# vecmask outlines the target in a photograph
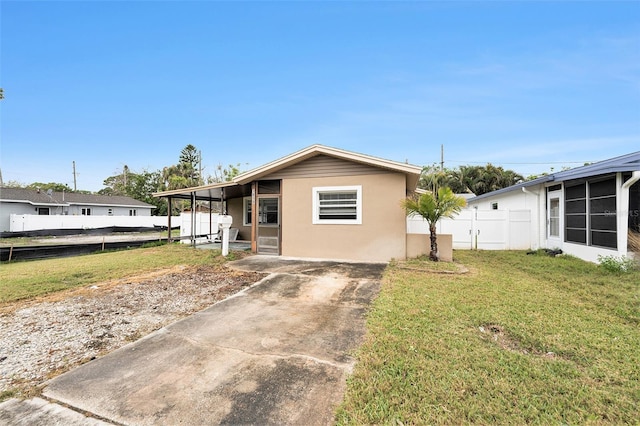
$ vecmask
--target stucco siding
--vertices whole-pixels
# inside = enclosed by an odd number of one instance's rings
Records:
[[[237,238],[238,240],[251,241],[251,226],[243,226],[243,217],[244,211],[243,202],[243,198],[236,198],[227,200],[227,214],[233,217],[232,228],[238,228],[239,232]]]
[[[376,174],[297,179],[283,179],[282,186],[282,255],[321,258],[345,259],[371,261],[388,261],[393,258],[402,259],[406,258],[406,216],[400,204],[406,193],[405,175],[398,173],[379,173]],[[313,187],[356,186],[362,185],[362,224],[313,224]]]

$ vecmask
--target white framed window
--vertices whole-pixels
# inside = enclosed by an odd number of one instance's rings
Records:
[[[91,215],[91,208],[82,208],[81,210],[81,214],[84,215]]]
[[[111,208],[108,209],[108,214],[109,216],[113,216],[113,209]]]
[[[312,187],[313,197],[313,213],[312,224],[362,224],[362,185],[346,186]]]
[[[243,226],[250,226],[252,222],[252,200],[250,196],[248,197],[244,197],[243,200]]]

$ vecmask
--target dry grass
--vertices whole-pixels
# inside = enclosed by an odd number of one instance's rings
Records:
[[[632,251],[637,254],[640,254],[640,232],[635,232],[631,230],[629,230],[628,235],[628,247],[630,251]]]

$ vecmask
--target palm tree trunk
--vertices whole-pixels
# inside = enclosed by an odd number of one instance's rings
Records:
[[[437,224],[433,223],[429,225],[430,233],[430,248],[431,246],[429,258],[434,261],[439,261],[438,255],[437,240],[436,229],[436,225]]]

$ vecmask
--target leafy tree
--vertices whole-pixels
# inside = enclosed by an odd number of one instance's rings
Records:
[[[200,166],[201,162],[200,153],[195,146],[189,144],[183,148],[180,154],[178,163],[170,166],[164,167],[161,172],[162,190],[172,190],[186,188],[201,185],[204,183],[200,175]]]
[[[468,193],[470,191],[463,179],[463,175],[459,170],[451,169],[445,169],[441,170],[438,166],[424,167],[418,186],[422,189],[436,193],[440,187],[449,187],[455,193]]]
[[[8,181],[3,183],[2,187],[7,188],[26,188],[26,185],[18,181],[14,180],[10,180]]]
[[[64,192],[69,193],[75,191],[66,184],[52,182],[48,183],[35,182],[30,184],[25,187],[27,189],[45,191],[51,190],[55,192]]]
[[[200,175],[201,155],[200,153],[194,145],[189,144],[183,148],[180,155],[178,164],[181,175],[187,180],[188,184],[187,186],[197,186],[203,183]]]
[[[501,167],[497,167],[489,163],[485,166],[461,166],[457,169],[447,169],[441,170],[433,166],[424,168],[419,185],[420,188],[436,192],[439,187],[447,186],[455,193],[472,193],[476,195],[481,195],[485,193],[508,187],[524,180],[522,176],[511,170],[506,170]]]
[[[452,190],[446,186],[442,186],[435,192],[427,192],[417,197],[411,197],[403,200],[402,205],[409,216],[419,215],[425,219],[429,225],[430,235],[430,251],[429,258],[434,261],[439,261],[437,243],[436,225],[439,220],[443,218],[452,218],[459,213],[466,204],[465,199],[454,194]]]
[[[230,164],[225,167],[222,166],[222,164],[218,164],[214,171],[214,175],[208,177],[207,180],[208,183],[216,183],[229,182],[233,180],[236,176],[240,174],[240,169],[241,163],[234,164]]]
[[[156,208],[153,212],[154,215],[164,215],[167,211],[166,203],[159,199],[152,196],[152,193],[162,190],[161,171],[150,171],[144,170],[138,173],[132,171],[125,165],[122,172],[104,180],[103,185],[106,187],[97,192],[102,195],[123,196],[127,196],[146,203],[156,206]]]

